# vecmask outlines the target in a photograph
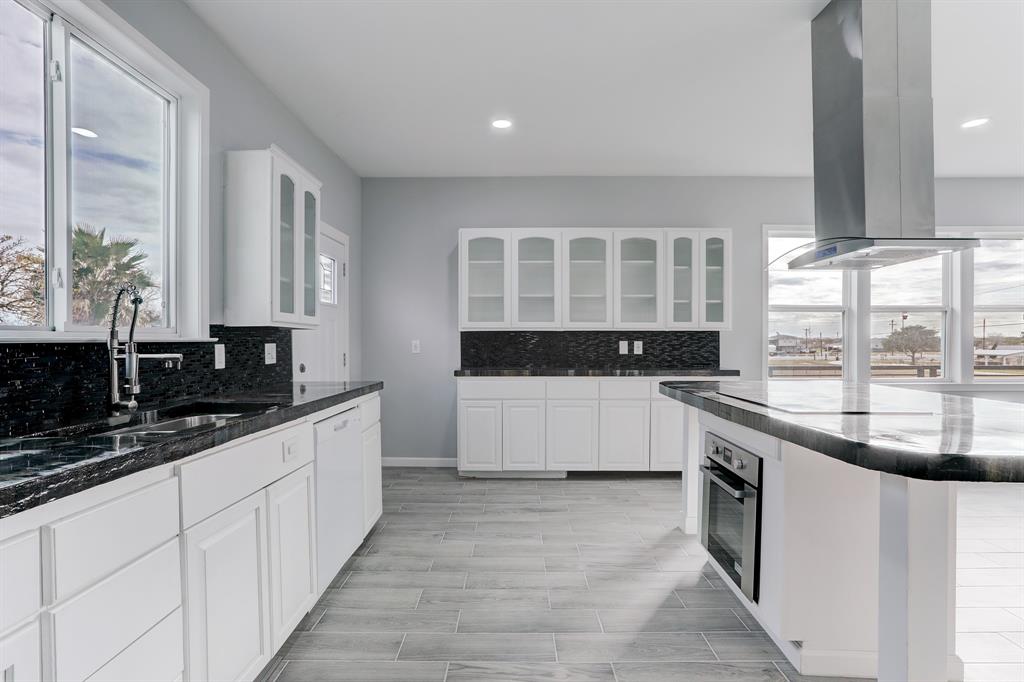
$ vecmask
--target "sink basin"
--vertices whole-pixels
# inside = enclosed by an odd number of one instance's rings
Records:
[[[172,434],[187,430],[208,426],[221,426],[229,420],[238,417],[242,413],[220,413],[218,414],[205,414],[166,420],[150,424],[135,425],[107,432],[107,435],[113,435]]]
[[[226,400],[221,401],[213,400],[203,400],[161,409],[158,413],[160,420],[197,416],[202,417],[222,415],[236,416],[249,413],[267,411],[277,407],[276,403],[258,402],[246,402]]]

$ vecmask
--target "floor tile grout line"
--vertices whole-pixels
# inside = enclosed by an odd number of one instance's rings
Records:
[[[789,676],[783,671],[776,661],[772,661],[773,666],[777,669],[786,681],[786,682],[790,682]]]
[[[403,633],[402,640],[398,649],[395,656],[394,662],[398,662],[400,655],[401,650],[404,645],[406,638],[408,633]]]
[[[700,635],[708,646],[711,652],[719,662],[723,660],[720,658],[704,632],[701,632]]]

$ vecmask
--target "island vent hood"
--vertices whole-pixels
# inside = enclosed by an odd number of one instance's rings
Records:
[[[931,0],[831,0],[812,22],[812,61],[815,221],[815,244],[790,262],[788,268],[854,270],[872,269],[979,246],[978,240],[935,238],[933,131],[931,84]]]

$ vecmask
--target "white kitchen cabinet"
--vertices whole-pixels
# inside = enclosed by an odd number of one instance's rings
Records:
[[[262,150],[233,151],[227,153],[225,203],[225,321],[229,326],[261,326],[272,325],[299,328],[313,328],[319,324],[319,306],[316,284],[318,266],[321,183],[277,146]]]
[[[479,230],[461,230],[459,251],[460,265],[460,323],[462,328],[473,329],[501,328],[510,326],[511,312],[511,277],[509,235],[508,230]]]
[[[530,328],[558,327],[561,323],[561,241],[560,232],[556,230],[515,230],[511,235],[512,273],[512,326]]]
[[[728,329],[731,325],[732,303],[732,247],[730,230],[700,230],[700,264],[701,280],[700,284],[701,302],[699,320],[699,326],[703,329]]]
[[[37,619],[0,639],[0,672],[3,682],[37,682],[42,679],[41,668],[41,648],[40,627]]]
[[[382,514],[382,432],[381,423],[377,421],[364,430],[362,434],[363,484],[363,498],[364,502],[363,517],[363,534],[369,533]]]
[[[545,413],[545,403],[542,399],[528,401],[505,401],[502,405],[502,470],[543,470],[546,462]]]
[[[614,323],[616,328],[642,329],[646,328],[655,329],[665,326],[662,306],[664,261],[663,248],[663,230],[625,230],[614,232]]]
[[[460,470],[485,471],[500,471],[502,467],[502,404],[501,400],[460,400],[458,408],[458,466]]]
[[[39,612],[43,602],[41,585],[42,575],[40,548],[40,533],[36,528],[0,542],[0,613],[0,633]]]
[[[699,230],[688,229],[666,230],[666,259],[667,257],[665,298],[666,306],[666,326],[672,329],[691,329],[699,327],[700,293],[700,260],[701,246]]]
[[[649,467],[651,471],[680,471],[683,467],[683,457],[686,445],[684,437],[685,417],[685,408],[683,404],[671,399],[656,399],[651,401],[651,417],[650,438],[651,446]]]
[[[179,607],[88,678],[86,682],[180,682],[184,672],[183,623],[182,609]]]
[[[563,269],[562,296],[563,303],[562,328],[578,328],[595,329],[611,327],[613,319],[612,306],[613,272],[612,233],[607,230],[564,230],[562,250]]]
[[[547,452],[547,470],[580,471],[598,470],[599,454],[599,404],[597,400],[549,400],[547,404],[547,430],[546,434]]]
[[[265,492],[261,490],[185,531],[187,616],[188,676],[189,682],[253,680],[271,657],[268,575],[267,525],[267,505]]]
[[[649,400],[601,400],[600,405],[599,470],[649,470],[650,436],[650,411],[651,405]]]
[[[316,508],[313,465],[309,464],[275,483],[266,489],[269,536],[269,570],[271,641],[274,650],[278,649],[318,599],[316,567]]]

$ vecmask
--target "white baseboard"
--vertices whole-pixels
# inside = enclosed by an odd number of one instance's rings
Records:
[[[455,468],[457,464],[456,458],[429,458],[407,457],[382,457],[382,467],[446,467]]]

